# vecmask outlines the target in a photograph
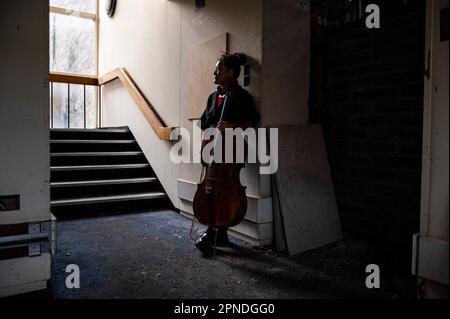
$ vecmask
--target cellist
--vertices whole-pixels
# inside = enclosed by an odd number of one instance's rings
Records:
[[[212,93],[208,98],[206,107],[201,118],[201,129],[204,130],[215,127],[223,133],[226,128],[241,128],[244,130],[250,127],[255,128],[260,121],[261,117],[256,108],[252,96],[244,89],[239,85],[238,81],[241,71],[241,65],[245,64],[247,60],[246,56],[241,53],[236,53],[232,54],[223,54],[216,63],[214,74],[214,83],[218,85],[218,90]],[[220,245],[228,245],[229,242],[227,233],[228,227],[220,227],[216,234],[211,226],[209,227],[195,243],[196,247],[203,251],[215,244]],[[213,140],[202,140],[202,147],[211,142]],[[222,115],[222,110],[226,100],[226,106]],[[237,162],[235,165],[246,165]],[[222,121],[219,120],[222,116]],[[206,165],[204,161],[201,162]]]

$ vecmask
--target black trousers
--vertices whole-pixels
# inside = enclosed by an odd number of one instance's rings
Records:
[[[220,227],[217,227],[218,231],[218,236],[227,234],[228,228],[228,226],[224,226]],[[207,233],[210,234],[214,234],[214,228],[210,226],[209,226],[207,230]]]

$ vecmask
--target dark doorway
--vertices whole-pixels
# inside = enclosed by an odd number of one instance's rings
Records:
[[[311,56],[310,122],[321,123],[323,127],[343,231],[372,243],[391,266],[397,268],[404,274],[410,274],[412,234],[419,231],[422,140],[423,87],[425,34],[425,1],[370,1],[379,5],[381,15],[381,29],[368,29],[365,24],[365,2],[343,5],[344,1],[312,1],[311,8],[312,25]]]

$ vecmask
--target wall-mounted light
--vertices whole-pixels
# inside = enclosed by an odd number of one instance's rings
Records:
[[[118,0],[106,0],[105,6],[108,17],[112,17],[114,15],[116,7],[117,1]]]
[[[205,4],[206,0],[195,0],[195,5],[197,10],[202,8],[205,7],[206,3]]]

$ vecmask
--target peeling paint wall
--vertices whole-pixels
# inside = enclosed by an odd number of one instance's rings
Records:
[[[50,215],[49,176],[49,96],[48,81],[49,59],[48,34],[48,1],[44,0],[29,1],[25,0],[2,0],[0,4],[0,41],[1,45],[0,58],[2,69],[0,79],[0,196],[6,196],[20,194],[20,211],[0,212],[0,224],[8,224],[48,220]]]

